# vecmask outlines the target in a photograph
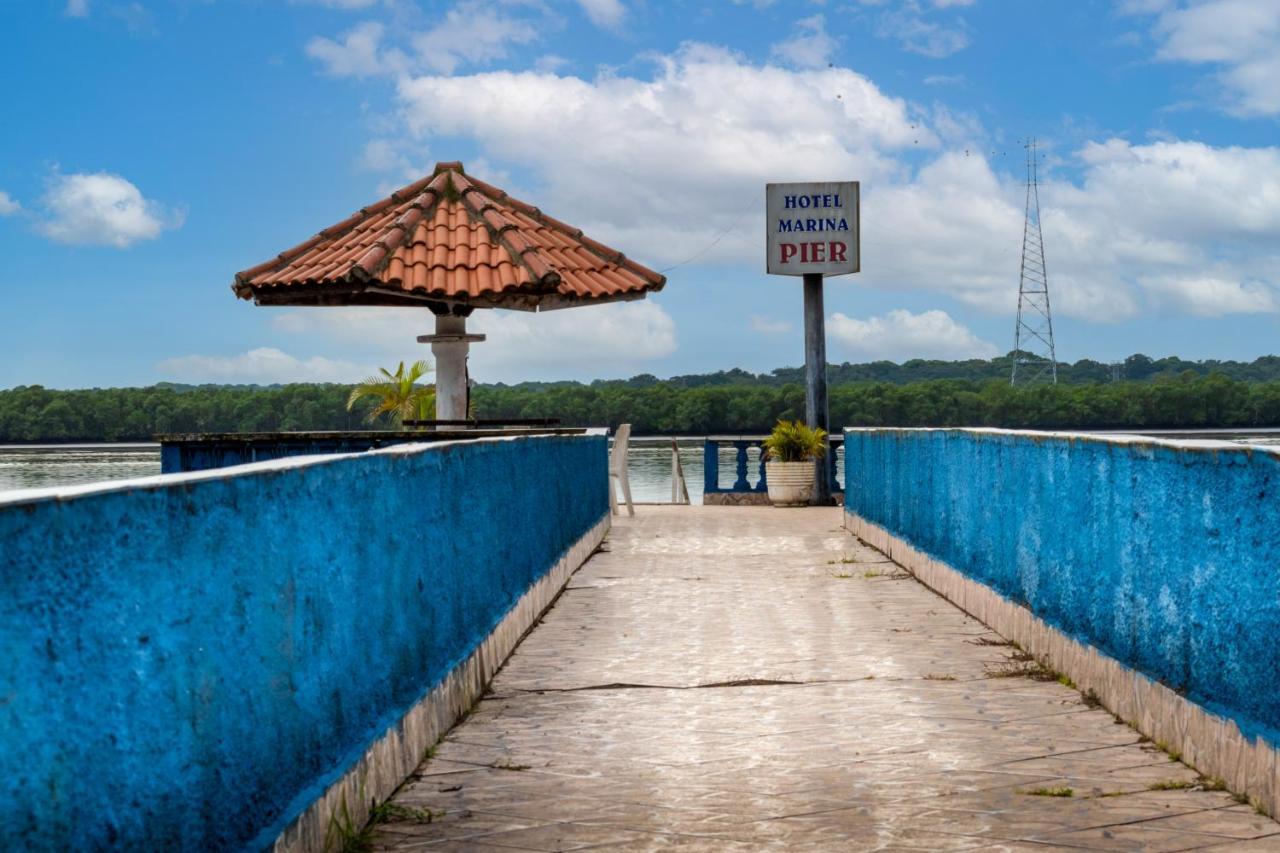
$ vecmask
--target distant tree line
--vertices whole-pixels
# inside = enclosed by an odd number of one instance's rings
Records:
[[[365,408],[345,409],[351,387],[337,384],[301,384],[267,388],[250,386],[233,387],[156,385],[151,387],[74,390],[51,390],[36,386],[22,386],[0,392],[0,442],[67,441],[125,441],[148,440],[157,433],[180,432],[242,432],[319,429],[364,429]]]
[[[831,365],[831,425],[990,426],[1025,428],[1140,429],[1280,426],[1280,358],[1268,357],[1252,362],[1192,362],[1136,356],[1128,358],[1117,370],[1093,361],[1060,366],[1060,384],[1015,389],[1008,384],[1007,359],[960,362],[921,361]],[[52,390],[30,385],[0,391],[0,442],[149,440],[156,433],[367,429],[365,408],[345,409],[350,386],[331,384],[268,386],[198,386],[164,384],[143,388]],[[558,418],[567,425],[610,426],[628,422],[637,434],[758,433],[768,431],[777,420],[803,417],[804,393],[799,369],[786,368],[759,375],[737,370],[663,380],[643,375],[627,380],[479,385],[472,394],[477,418]]]
[[[1088,359],[1058,364],[1059,383],[1073,384],[1124,381],[1149,381],[1178,378],[1188,373],[1199,377],[1218,373],[1233,379],[1253,382],[1280,380],[1280,356],[1265,356],[1249,362],[1211,360],[1190,361],[1175,357],[1154,359],[1142,354],[1135,354],[1121,361],[1106,363]],[[1011,354],[987,360],[977,359],[954,361],[912,359],[900,364],[888,361],[830,364],[828,371],[829,384],[836,385],[863,382],[906,384],[929,380],[950,379],[977,381],[988,379],[1009,380],[1012,363]],[[705,374],[678,376],[663,381],[647,373],[621,382],[628,385],[637,386],[662,382],[679,387],[755,384],[772,385],[803,384],[803,367],[778,368],[767,374],[754,374],[738,369]]]
[[[1012,388],[1007,380],[931,380],[905,384],[859,382],[833,386],[828,393],[832,428],[847,426],[993,426],[1015,428],[1141,429],[1172,428],[1253,427],[1280,425],[1280,381],[1249,383],[1214,373],[1203,378],[1190,373],[1147,383],[1131,382],[1044,385],[1028,388]],[[560,417],[567,423],[613,426],[628,421],[636,434],[767,433],[778,420],[804,417],[804,390],[802,385],[721,385],[679,388],[665,383],[636,388],[624,385],[571,386],[540,389],[482,387],[476,390],[477,410],[486,418]]]

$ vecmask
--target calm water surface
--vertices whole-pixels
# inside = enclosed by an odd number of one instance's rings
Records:
[[[160,474],[160,450],[157,444],[91,444],[77,445],[61,444],[57,445],[0,445],[0,493],[7,490],[72,485]]]
[[[82,445],[0,445],[0,492],[9,490],[73,485],[160,474],[160,450],[157,444],[86,444]],[[653,443],[638,439],[632,444],[629,455],[629,469],[634,501],[642,502],[664,502],[670,500],[671,466],[670,442]],[[680,446],[680,455],[691,499],[695,504],[701,500],[703,481],[702,439],[682,439]],[[737,459],[732,450],[721,450],[721,471],[725,485],[732,484]],[[752,451],[751,482],[757,481],[758,455]]]
[[[79,484],[160,474],[160,450],[156,444],[86,444],[82,445],[48,445],[0,446],[0,491]],[[671,439],[638,439],[633,440],[629,454],[629,469],[634,501],[639,502],[668,502],[671,498]],[[700,504],[703,491],[703,447],[701,438],[681,438],[679,442],[679,454],[691,501]],[[736,451],[722,447],[720,451],[720,481],[722,486],[730,486],[736,477]],[[1257,437],[1231,436],[1232,440],[1260,444],[1280,444],[1280,436],[1271,434]],[[757,449],[749,451],[748,479],[753,486],[758,480],[759,458]],[[837,460],[842,462],[842,450]]]

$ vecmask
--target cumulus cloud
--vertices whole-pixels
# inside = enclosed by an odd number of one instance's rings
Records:
[[[577,0],[579,5],[595,25],[607,29],[618,29],[626,15],[626,8],[620,0]]]
[[[276,348],[262,347],[231,356],[188,355],[164,360],[155,366],[159,374],[173,381],[196,383],[245,383],[268,384],[303,382],[354,383],[373,373],[373,369],[350,362],[318,357],[300,359]]]
[[[474,138],[490,161],[518,164],[537,178],[536,200],[543,208],[652,265],[663,266],[689,257],[723,237],[702,259],[713,261],[756,256],[763,225],[762,190],[766,181],[859,178],[871,182],[887,181],[902,172],[893,152],[938,140],[919,126],[906,102],[885,95],[865,77],[841,67],[799,71],[749,65],[731,52],[690,44],[672,56],[658,57],[652,78],[606,73],[592,80],[531,71],[406,78],[399,83],[401,116],[409,133],[425,141],[438,135]],[[525,188],[509,186],[516,196]],[[571,145],[574,157],[562,154]]]
[[[21,210],[21,206],[17,200],[13,198],[6,192],[0,190],[0,217],[9,216],[15,214]]]
[[[827,320],[829,336],[850,356],[870,360],[900,360],[914,358],[961,359],[972,358],[989,358],[1000,352],[995,345],[978,338],[966,327],[957,323],[943,310],[930,310],[917,314],[900,308],[881,316],[864,319],[851,318],[841,313],[832,314]]]
[[[102,245],[125,248],[137,242],[157,238],[164,229],[180,227],[183,215],[143,196],[139,189],[123,177],[104,172],[89,174],[54,175],[42,200],[44,214],[38,228],[46,236],[63,244]]]
[[[818,68],[826,65],[838,46],[837,40],[826,32],[824,15],[817,14],[797,21],[792,37],[772,45],[771,55],[776,59],[801,68]]]
[[[323,64],[327,73],[336,76],[368,77],[389,72],[404,66],[403,54],[395,50],[384,53],[379,50],[385,29],[382,24],[375,22],[364,22],[351,29],[338,40],[319,37],[314,38],[306,45],[306,53]]]
[[[88,17],[89,13],[89,4],[88,0],[68,0],[64,9],[64,13],[67,17],[80,18]]]
[[[761,334],[772,336],[786,334],[790,332],[792,328],[791,323],[756,315],[750,317],[750,325],[752,329]]]
[[[314,37],[306,46],[307,54],[322,64],[326,73],[335,76],[368,77],[378,75],[396,75],[418,70],[450,75],[467,63],[481,65],[506,58],[513,48],[537,42],[544,30],[556,24],[549,11],[540,4],[493,4],[472,0],[464,0],[440,16],[436,25],[424,30],[408,30],[408,35],[393,43],[387,28],[377,21],[365,21],[336,38]]]
[[[400,181],[387,192],[392,191],[405,183],[419,178],[429,170],[425,151],[407,144],[402,139],[373,139],[366,143],[356,164],[363,170],[382,173],[392,173]]]
[[[979,121],[937,107],[924,111],[884,92],[869,79],[846,68],[795,69],[756,64],[724,49],[690,43],[671,55],[655,57],[650,71],[602,73],[593,78],[539,71],[404,75],[397,82],[399,128],[383,133],[426,147],[438,138],[467,140],[479,153],[468,168],[657,269],[695,258],[695,264],[758,264],[763,254],[763,185],[769,181],[858,179],[863,182],[862,285],[939,292],[994,313],[1009,314],[1015,310],[1024,200],[1021,175],[996,172]],[[1071,167],[1072,180],[1044,171],[1041,198],[1055,312],[1100,322],[1122,321],[1149,306],[1195,314],[1272,310],[1266,295],[1280,264],[1280,148],[1224,148],[1173,139],[1142,145],[1107,139],[1056,156]],[[395,151],[374,146],[367,159],[398,169]],[[1239,292],[1210,287],[1204,281],[1235,282]]]
[[[1041,187],[1042,218],[1055,311],[1100,322],[1118,321],[1136,315],[1145,304],[1200,315],[1274,311],[1269,284],[1278,282],[1276,241],[1280,239],[1280,149],[1217,148],[1200,143],[1175,141],[1138,145],[1115,139],[1086,145],[1073,158],[1084,176],[1078,183],[1050,176]],[[882,286],[901,284],[939,290],[991,311],[1012,311],[1019,260],[1023,195],[1018,183],[1001,180],[983,158],[950,150],[919,170],[912,181],[867,192],[863,220],[864,281]]]
[[[1191,0],[1191,2],[1130,3],[1127,10],[1136,14],[1156,14],[1153,32],[1160,44],[1156,56],[1161,60],[1217,67],[1215,79],[1227,96],[1220,103],[1228,111],[1244,115],[1280,115],[1280,89],[1274,82],[1280,78],[1280,0]]]
[[[657,302],[647,300],[536,313],[478,310],[472,316],[467,329],[489,336],[485,342],[474,344],[470,352],[470,369],[477,381],[522,381],[553,376],[569,378],[592,378],[608,372],[629,375],[647,370],[652,362],[673,354],[678,349],[675,322]],[[334,309],[287,312],[276,317],[273,324],[278,331],[299,336],[309,335],[332,344],[367,350],[374,361],[417,357],[430,358],[430,348],[416,343],[416,336],[432,332],[435,322],[427,310],[383,308]]]
[[[932,58],[945,58],[966,48],[970,42],[967,28],[962,21],[940,22],[929,17],[914,0],[906,0],[900,6],[884,11],[878,19],[876,33],[879,37],[897,40],[904,50]],[[935,2],[935,6],[942,7],[965,4]]]
[[[540,33],[539,27],[529,18],[516,16],[504,8],[485,2],[468,0],[449,10],[438,25],[412,38],[418,59],[426,68],[449,75],[464,63],[480,64],[505,58],[512,47],[529,44],[538,40]]]
[[[1139,278],[1140,284],[1149,291],[1154,304],[1176,311],[1204,317],[1213,317],[1242,313],[1274,313],[1280,310],[1280,288],[1273,284],[1259,281],[1244,281],[1234,278],[1222,278],[1211,275],[1170,275]]]
[[[612,304],[539,313],[486,311],[476,312],[474,327],[489,339],[473,349],[475,369],[493,375],[514,376],[530,379],[554,374],[576,376],[597,375],[605,371],[628,374],[644,371],[647,363],[673,354],[678,349],[675,322],[657,302],[646,300],[641,302]]]
[[[293,3],[303,5],[317,5],[322,7],[345,10],[360,10],[369,8],[378,4],[382,0],[289,0]]]

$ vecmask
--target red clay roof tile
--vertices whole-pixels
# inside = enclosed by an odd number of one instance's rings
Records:
[[[433,174],[403,188],[267,262],[238,273],[232,288],[239,296],[263,304],[400,305],[434,301],[459,301],[480,306],[524,308],[555,307],[620,298],[637,298],[663,287],[666,278],[564,223],[482,181],[465,175],[461,162],[438,163]]]

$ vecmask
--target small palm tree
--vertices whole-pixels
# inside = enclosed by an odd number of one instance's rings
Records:
[[[434,413],[435,390],[433,385],[418,385],[416,381],[431,371],[430,365],[424,359],[411,364],[407,371],[402,361],[394,373],[379,367],[380,376],[371,376],[353,388],[347,400],[347,411],[352,410],[358,402],[367,397],[375,400],[377,404],[366,414],[366,421],[372,423],[384,415],[389,414],[396,425],[402,425],[405,420],[417,418],[424,419]]]

